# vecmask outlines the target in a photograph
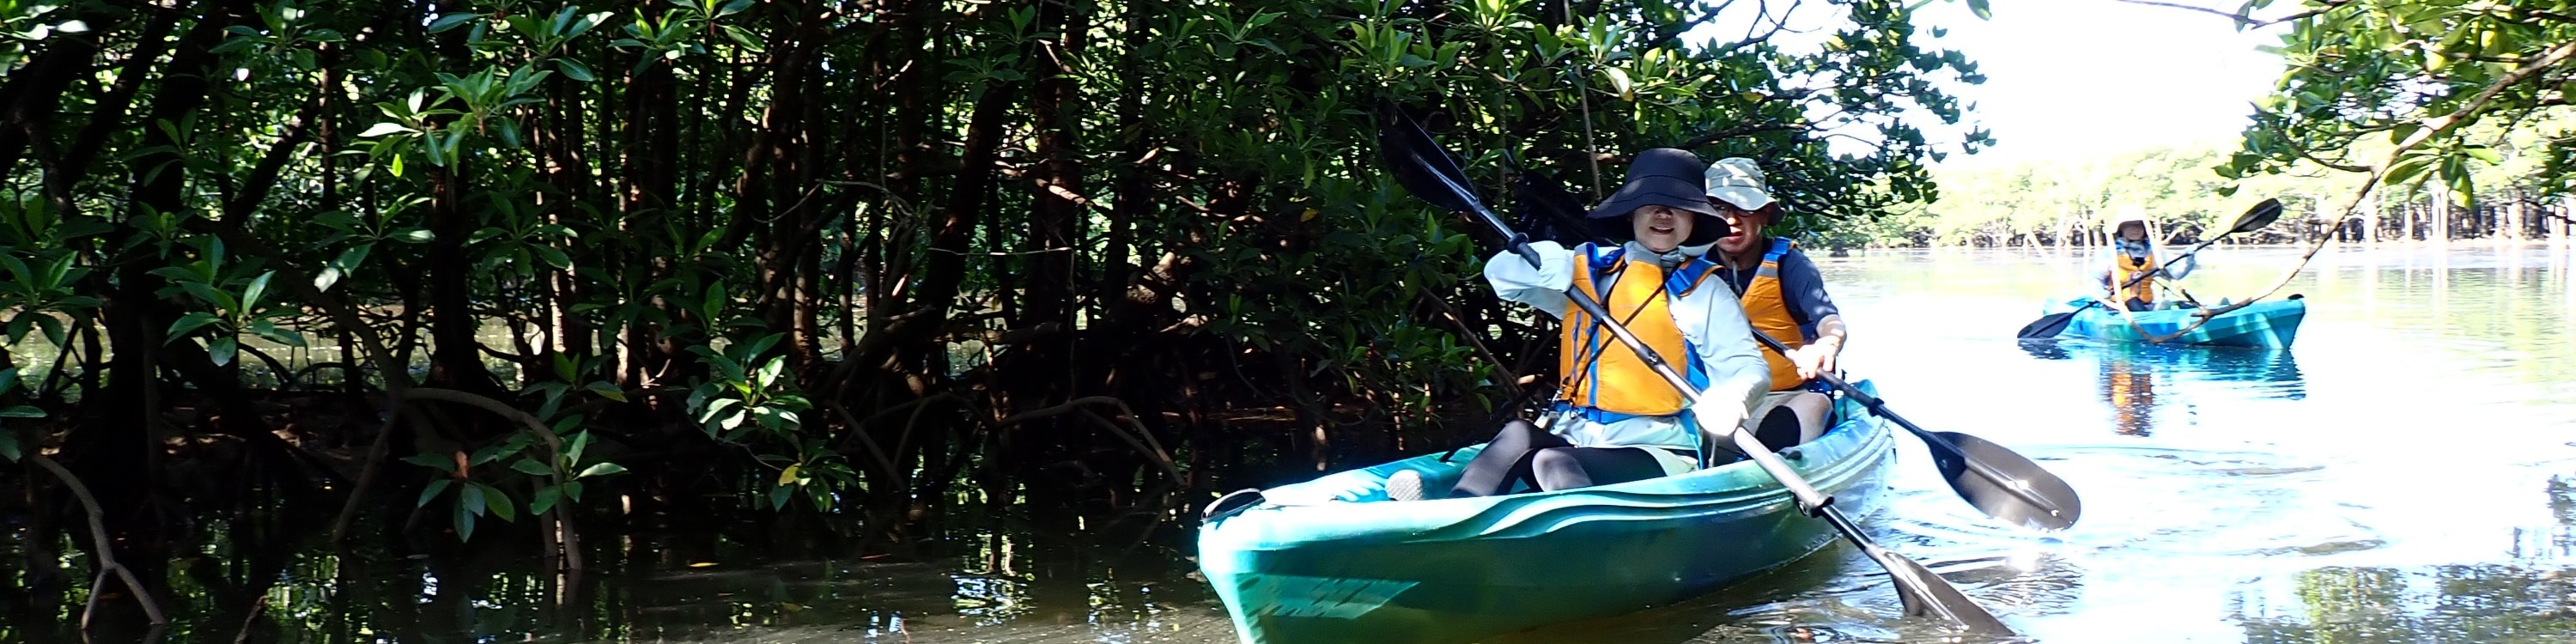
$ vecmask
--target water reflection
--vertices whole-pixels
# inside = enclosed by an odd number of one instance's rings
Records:
[[[2154,434],[2157,412],[2171,404],[2158,401],[2158,386],[2185,381],[2221,384],[2219,390],[2245,392],[2257,399],[2302,400],[2308,396],[2307,381],[2292,350],[2182,345],[2153,345],[2129,343],[2100,343],[2088,340],[2023,340],[2016,341],[2023,353],[2044,361],[2094,361],[2097,397],[2109,410],[2114,433],[2142,437]]]
[[[374,641],[849,642],[853,641],[1212,642],[1232,640],[1231,628],[1202,583],[1187,577],[1189,563],[1177,553],[1187,534],[1171,525],[1137,540],[1133,531],[1101,529],[1082,536],[1043,532],[999,518],[960,521],[951,540],[910,544],[903,555],[846,556],[850,545],[823,533],[778,533],[756,523],[710,518],[683,526],[664,525],[632,534],[587,534],[589,571],[567,583],[538,569],[534,538],[478,539],[470,549],[430,538],[388,549],[365,544],[334,550],[305,539],[252,540],[258,529],[213,526],[202,547],[174,562],[171,584],[157,592],[175,621],[160,638],[144,632],[140,616],[104,616],[98,641],[215,641],[326,642]],[[0,622],[0,641],[76,642],[83,588],[45,600],[4,593],[11,611]],[[0,530],[0,555],[18,561],[17,537]]]
[[[2152,434],[2155,405],[2155,372],[2140,367],[2129,351],[2112,350],[2101,363],[2101,386],[2102,396],[2112,413],[2113,428],[2116,433],[2137,436],[2147,436]]]

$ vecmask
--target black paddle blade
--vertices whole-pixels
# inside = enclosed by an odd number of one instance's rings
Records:
[[[2018,339],[2042,339],[2053,338],[2061,333],[2070,325],[2075,313],[2069,312],[2047,315],[2023,327],[2017,334]]]
[[[2017,634],[2010,627],[1934,573],[1916,562],[1874,545],[1864,544],[1863,551],[1889,571],[1907,617],[1935,617],[1949,620],[1976,634],[2009,637]]]
[[[1529,233],[1531,238],[1554,241],[1566,244],[1607,241],[1597,236],[1582,215],[1587,208],[1554,177],[1538,170],[1525,170],[1517,173],[1513,182],[1515,198],[1521,229]]]
[[[2235,233],[2250,233],[2263,228],[2276,221],[2285,209],[2278,199],[2267,199],[2245,212],[2229,230]]]
[[[1399,183],[1416,196],[1440,208],[1453,212],[1473,212],[1479,210],[1480,200],[1462,189],[1469,185],[1458,163],[1416,122],[1397,105],[1390,101],[1380,104],[1378,137],[1384,161]]]
[[[1929,450],[1937,466],[1958,495],[1985,514],[2005,522],[2043,531],[2061,531],[2074,525],[2081,515],[2081,500],[2075,491],[2063,480],[2028,459],[2008,449],[1975,436],[1952,432],[1925,432],[1948,442],[1947,446],[1933,444]],[[1985,467],[1970,467],[1969,460]]]

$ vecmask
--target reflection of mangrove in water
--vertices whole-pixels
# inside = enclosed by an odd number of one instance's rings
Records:
[[[585,574],[565,582],[542,570],[531,540],[479,541],[470,549],[430,539],[426,553],[358,546],[334,551],[272,525],[210,525],[201,544],[181,551],[166,587],[155,589],[174,621],[158,641],[346,642],[351,641],[892,641],[965,641],[1013,631],[1044,631],[1046,641],[1130,640],[1143,634],[1207,631],[1212,642],[1230,626],[1187,609],[1211,602],[1203,584],[1188,579],[1181,529],[1094,524],[1080,534],[1045,535],[1028,526],[954,531],[948,538],[915,544],[901,557],[847,557],[854,543],[808,527],[703,517],[640,533],[590,535]],[[85,594],[78,587],[39,596],[9,580],[0,591],[0,642],[77,642]],[[95,641],[149,641],[139,616],[110,615],[120,602],[102,602]],[[0,550],[12,563],[26,560],[12,535]]]
[[[2246,642],[2255,644],[2331,642],[2564,642],[2576,637],[2576,618],[2570,618],[2571,598],[2576,596],[2576,579],[2566,571],[2493,564],[2436,566],[2420,568],[2322,568],[2298,573],[2294,581],[2296,597],[2286,605],[2250,591],[2236,597],[2235,617],[2246,630]]]
[[[2265,595],[2264,589],[2246,589],[2233,598],[2233,614],[2246,630],[2246,641],[2254,644],[2332,642],[2576,642],[2576,569],[2567,566],[2576,556],[2576,478],[2553,476],[2546,486],[2554,525],[2536,529],[2547,534],[2542,546],[2525,535],[2518,538],[2513,553],[2514,563],[2405,567],[2326,567],[2296,573],[2292,602]]]

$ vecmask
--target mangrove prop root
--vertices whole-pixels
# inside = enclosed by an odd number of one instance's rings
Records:
[[[71,473],[43,454],[28,453],[27,458],[60,479],[82,504],[88,515],[88,524],[99,557],[100,571],[93,583],[89,601],[84,609],[81,624],[86,629],[108,574],[112,572],[127,585],[153,625],[164,625],[168,622],[158,603],[131,571],[116,561],[112,543],[104,527],[102,508],[88,489]]]

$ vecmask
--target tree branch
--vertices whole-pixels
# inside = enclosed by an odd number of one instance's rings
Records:
[[[2257,19],[2226,11],[2189,5],[2151,0],[2117,0],[2126,3],[2180,9],[2213,14],[2228,18],[2238,23],[2240,29],[2251,29],[2321,15],[2347,4],[2352,0],[2324,0],[2324,7],[2268,19]]]

